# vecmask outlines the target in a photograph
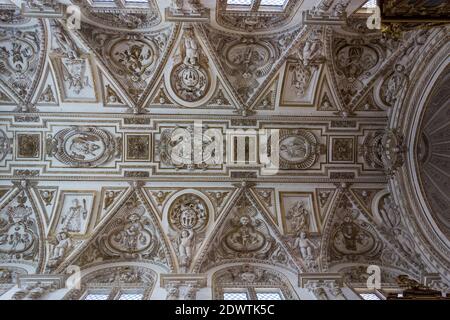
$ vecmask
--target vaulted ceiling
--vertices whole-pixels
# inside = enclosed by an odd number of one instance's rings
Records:
[[[409,137],[402,127],[409,119],[400,115],[414,107],[414,102],[405,102],[424,75],[436,72],[425,63],[440,52],[449,52],[448,24],[390,32],[367,28],[366,22],[374,9],[362,1],[228,0],[209,1],[69,0],[51,4],[47,1],[23,1],[20,9],[14,1],[1,1],[0,10],[0,266],[32,274],[61,274],[74,264],[83,270],[113,263],[147,263],[158,274],[205,274],[232,263],[251,263],[291,274],[340,272],[348,283],[365,283],[363,269],[372,264],[381,266],[386,283],[394,284],[396,275],[403,273],[418,280],[426,274],[439,273],[448,282],[449,261],[448,218],[448,114],[448,67],[437,81],[420,82],[423,88],[435,88],[431,93],[421,126],[410,129],[422,140],[416,149],[408,145]],[[431,213],[406,210],[398,188],[413,152],[420,160],[419,173]],[[431,240],[438,224],[444,235],[438,242]],[[277,154],[275,169],[264,158]],[[416,215],[432,220],[428,229]],[[189,139],[189,148],[179,146],[182,140]],[[448,63],[448,57],[440,59],[441,64]]]

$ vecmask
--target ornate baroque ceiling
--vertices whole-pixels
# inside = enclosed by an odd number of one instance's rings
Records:
[[[429,99],[421,126],[410,129],[422,140],[416,149],[408,144],[410,137],[400,124],[410,123],[400,113],[415,109],[415,101],[408,100],[420,77],[433,71],[417,69],[440,51],[449,52],[448,25],[410,29],[397,33],[382,33],[365,26],[372,9],[362,7],[364,1],[224,1],[98,1],[82,0],[50,1],[0,1],[0,293],[7,292],[1,299],[31,297],[38,284],[29,275],[40,274],[52,280],[43,292],[48,293],[77,266],[82,273],[82,289],[95,285],[137,283],[145,287],[144,297],[167,298],[222,298],[224,287],[275,286],[289,299],[358,298],[349,288],[365,287],[368,265],[380,266],[383,287],[396,288],[395,276],[403,274],[437,288],[448,288],[449,275],[448,204],[448,67],[443,73]],[[411,156],[417,152],[419,174],[429,210],[408,210],[398,192]],[[431,240],[438,229],[420,224],[419,216],[427,217],[447,236],[439,242]],[[67,290],[57,285],[58,298],[74,299],[82,297],[83,290]],[[277,153],[275,170],[265,161]],[[434,88],[433,80],[421,88]],[[189,139],[189,148],[179,142]]]

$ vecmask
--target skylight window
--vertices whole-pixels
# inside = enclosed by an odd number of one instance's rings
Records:
[[[360,293],[360,296],[365,300],[382,300],[374,293]]]
[[[371,9],[376,7],[377,5],[377,1],[375,0],[370,0],[366,2],[362,7],[363,8]]]
[[[248,300],[248,298],[247,293],[243,292],[225,292],[223,296],[224,300]]]
[[[143,294],[129,293],[122,293],[119,298],[119,300],[142,300],[143,298]]]
[[[286,0],[261,0],[260,5],[263,6],[284,6],[284,4],[288,1]]]
[[[256,292],[257,300],[282,300],[282,298],[280,294],[275,292]]]
[[[107,294],[89,294],[83,299],[86,300],[107,300],[109,295]]]
[[[232,5],[251,5],[252,1],[253,0],[227,0],[227,4]]]

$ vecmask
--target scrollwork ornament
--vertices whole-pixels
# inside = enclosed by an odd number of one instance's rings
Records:
[[[64,129],[58,132],[54,137],[47,140],[47,145],[50,146],[51,154],[61,162],[73,167],[97,167],[109,161],[115,156],[116,152],[117,146],[115,137],[109,132],[100,128],[76,126],[70,128]]]
[[[200,100],[206,96],[210,86],[210,75],[208,71],[207,59],[202,52],[200,45],[195,36],[194,30],[191,26],[185,27],[180,48],[180,54],[175,57],[175,65],[172,70],[170,76],[171,87],[179,98],[187,102],[195,102]]]
[[[185,273],[190,265],[198,244],[204,235],[203,232],[208,222],[209,217],[209,213],[205,203],[202,199],[194,194],[184,194],[177,198],[172,204],[169,209],[168,219],[171,230],[175,231],[175,235],[172,237],[172,241],[175,245],[180,267]]]
[[[299,129],[294,130],[286,129],[282,129],[279,136],[280,142],[279,141],[280,168],[285,169],[305,169],[311,167],[316,162],[321,151],[321,147],[313,133],[305,130]]]

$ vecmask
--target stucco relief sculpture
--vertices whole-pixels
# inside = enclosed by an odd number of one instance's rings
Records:
[[[383,247],[383,243],[379,239],[374,227],[363,217],[361,213],[350,201],[346,196],[344,196],[339,209],[337,209],[334,223],[332,225],[332,230],[330,234],[330,244],[329,251],[333,260],[344,261],[370,261],[379,258]]]
[[[170,75],[170,82],[172,88],[178,97],[187,102],[193,102],[198,101],[205,97],[210,87],[210,75],[208,71],[208,62],[206,57],[203,53],[192,26],[188,26],[183,30],[182,42],[179,49],[179,53],[174,58],[174,66]]]
[[[146,227],[150,222],[144,216],[145,209],[141,206],[132,209],[125,217],[124,224],[111,229],[105,241],[105,245],[113,251],[133,257],[144,251],[153,249],[155,245],[153,232]]]
[[[250,288],[250,299],[255,299],[253,288],[269,288],[274,287],[280,289],[285,299],[289,300],[297,298],[291,286],[282,274],[269,268],[247,264],[225,268],[219,271],[213,276],[214,286],[213,299],[222,299],[223,290],[231,287],[236,288]]]
[[[344,38],[336,37],[333,41],[333,51],[335,58],[334,64],[336,69],[337,86],[345,104],[350,103],[355,95],[363,90],[366,83],[374,73],[379,66],[383,58],[382,51],[378,46],[371,44],[368,40],[358,39],[349,40]]]
[[[262,82],[270,72],[274,65],[281,55],[290,45],[297,34],[298,30],[287,32],[283,34],[272,37],[243,37],[239,38],[226,34],[218,33],[208,29],[207,34],[221,62],[223,69],[227,75],[229,80],[239,96],[244,103],[248,103]]]
[[[49,136],[47,139],[47,153],[54,156],[59,161],[69,166],[77,167],[95,167],[103,164],[111,160],[117,154],[116,143],[116,139],[109,131],[99,128],[91,127],[77,126],[61,130],[53,137]]]
[[[252,205],[250,200],[246,199],[247,196],[243,195],[239,205],[230,213],[230,217],[225,221],[216,238],[208,254],[208,261],[204,263],[204,267],[216,263],[225,259],[248,258],[260,259],[264,260],[269,258],[275,247],[275,240],[272,236],[266,223],[263,219],[257,208]]]
[[[383,130],[385,131],[369,132],[369,133],[360,147],[360,152],[363,156],[367,164],[376,169],[383,169],[388,176],[392,176],[403,164],[404,160],[404,154],[406,151],[406,147],[403,142],[403,136],[399,134],[396,130]]]
[[[222,163],[217,163],[219,158],[214,155],[214,149],[220,142],[214,140],[216,137],[212,134],[200,133],[196,133],[193,125],[179,126],[173,128],[163,128],[160,134],[156,136],[156,158],[162,168],[170,168],[196,170],[195,169],[205,170],[209,168],[218,168]],[[201,150],[197,146],[201,146]]]
[[[12,141],[12,139],[8,138],[7,134],[2,130],[0,128],[0,161],[3,161],[12,150],[12,145],[11,147]]]
[[[204,236],[204,231],[208,222],[209,217],[209,213],[205,203],[201,198],[193,194],[185,194],[176,199],[172,204],[169,210],[169,224],[174,233],[172,236],[172,243],[174,244],[177,254],[181,271],[186,273],[190,266],[197,248]]]
[[[119,209],[116,215],[108,223],[90,244],[80,257],[77,263],[81,265],[85,265],[101,261],[128,259],[140,259],[147,260],[166,265],[171,268],[171,261],[168,261],[168,250],[155,224],[152,215],[147,209],[139,195],[134,192],[127,201]]]
[[[290,229],[296,233],[307,231],[310,229],[310,215],[311,215],[310,211],[306,209],[304,201],[300,200],[295,203],[288,211],[286,217],[290,224]]]
[[[56,22],[52,24],[52,33],[54,40],[54,46],[52,54],[54,58],[56,67],[62,79],[64,91],[63,96],[67,99],[83,99],[87,96],[91,96],[95,95],[93,91],[93,80],[91,79],[88,55],[83,52],[75,42],[69,33],[64,29],[63,25]]]
[[[279,136],[280,140],[279,144],[280,164],[280,169],[305,169],[310,167],[317,161],[321,148],[314,134],[308,131],[297,129],[282,129]]]
[[[63,231],[59,232],[56,236],[55,242],[50,246],[51,250],[50,251],[50,256],[47,265],[50,269],[55,267],[62,262],[62,261],[69,253],[73,248],[74,245],[70,235],[67,231],[63,230]]]
[[[118,32],[113,32],[94,27],[87,24],[82,24],[81,32],[87,40],[92,48],[102,57],[103,62],[120,83],[129,96],[134,102],[138,102],[144,94],[156,70],[158,63],[169,40],[171,29],[165,29],[158,33],[151,34],[139,33],[122,34]]]
[[[416,253],[416,249],[415,242],[412,236],[408,231],[403,223],[401,215],[397,205],[394,202],[391,195],[386,194],[379,200],[378,207],[379,212],[383,223],[383,227],[388,234],[389,238],[400,252],[408,257],[414,261],[412,262],[419,262],[418,259],[420,256]]]
[[[293,73],[292,77],[291,84],[295,89],[297,96],[301,97],[305,96],[315,72],[317,72],[319,64],[324,62],[322,36],[322,30],[318,28],[313,28],[309,34],[305,42],[297,51],[297,58],[299,62],[291,65],[289,70]]]
[[[82,199],[80,204],[79,198],[74,198],[71,205],[66,212],[63,212],[61,219],[61,228],[71,232],[80,232],[81,228],[82,220],[86,220],[88,212],[86,205],[86,199]]]
[[[36,82],[35,77],[38,73],[41,67],[41,51],[42,45],[41,40],[44,36],[40,25],[36,25],[31,28],[18,30],[14,28],[3,28],[0,34],[0,79],[4,85],[10,88],[17,96],[22,101],[29,100],[32,93],[30,90]]]
[[[24,193],[15,198],[11,203],[0,212],[0,255],[4,260],[13,259],[21,259],[29,260],[34,258],[38,248],[38,227],[34,216],[33,209],[27,204],[28,198]]]

